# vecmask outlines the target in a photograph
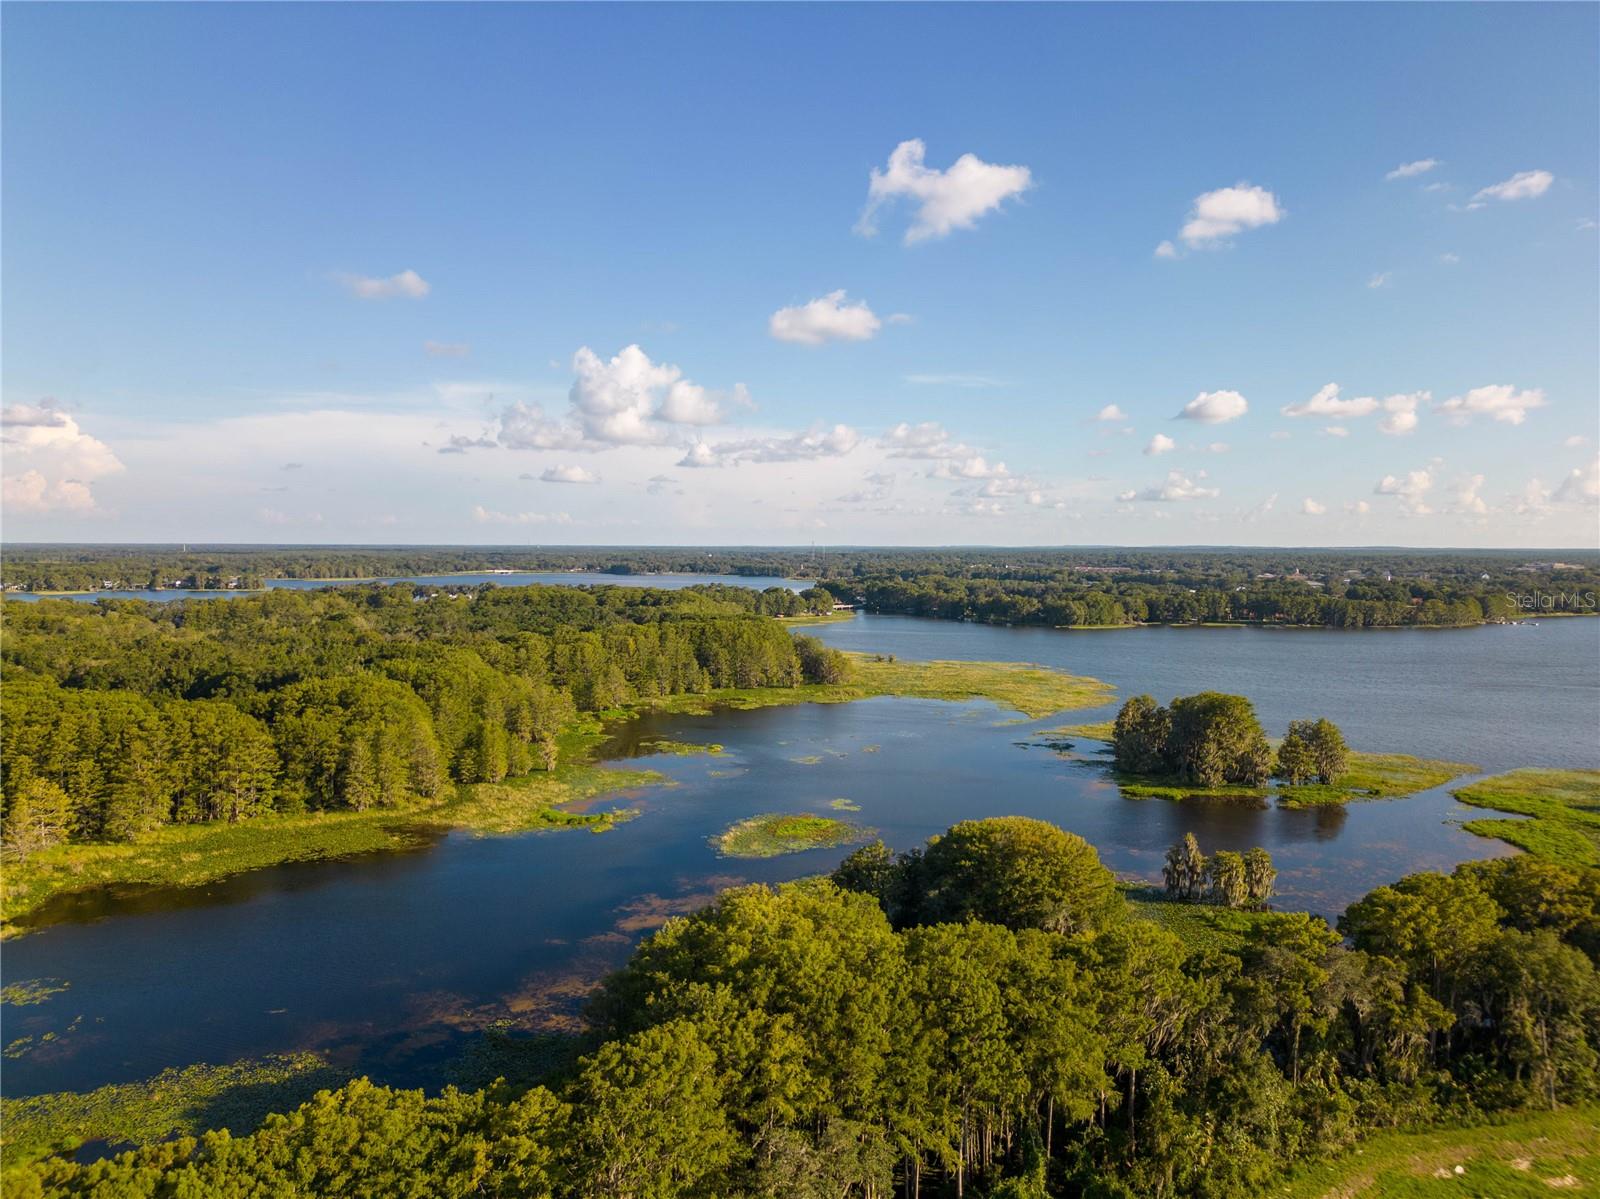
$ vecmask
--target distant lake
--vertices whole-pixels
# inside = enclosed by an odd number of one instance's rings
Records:
[[[614,585],[674,590],[700,585],[722,584],[763,590],[774,586],[799,591],[813,586],[813,581],[768,576],[680,573],[642,574],[619,574],[571,571],[567,572],[471,572],[436,575],[407,575],[355,580],[299,579],[266,579],[265,589],[310,590],[370,584],[412,583],[444,587],[472,587],[489,583],[499,586],[583,586]],[[103,599],[127,599],[164,602],[186,599],[223,599],[262,594],[255,591],[174,588],[166,589],[108,590],[53,596],[22,592],[6,592],[7,597],[29,601],[51,598],[64,598],[91,603]]]
[[[5,1008],[6,1040],[54,1032],[58,1038],[4,1064],[9,1096],[149,1077],[164,1067],[311,1048],[384,1082],[436,1086],[470,1037],[499,1019],[521,1028],[569,1028],[585,991],[667,916],[703,905],[722,887],[745,881],[777,881],[830,870],[846,850],[821,850],[759,862],[718,858],[708,840],[733,821],[768,810],[811,811],[855,820],[904,850],[960,819],[1013,813],[1051,820],[1088,838],[1111,869],[1154,881],[1167,845],[1192,830],[1206,851],[1266,846],[1280,869],[1278,906],[1335,915],[1354,898],[1403,874],[1511,852],[1457,826],[1481,812],[1459,806],[1443,788],[1411,798],[1300,812],[1236,805],[1124,799],[1093,760],[1070,760],[1037,743],[1038,731],[1105,716],[1116,706],[1021,724],[989,704],[887,699],[686,717],[655,716],[617,728],[608,756],[622,761],[648,736],[723,744],[724,755],[640,758],[673,781],[605,801],[642,814],[599,836],[578,830],[490,839],[455,833],[408,852],[274,867],[199,888],[84,895],[54,905],[48,925],[5,945],[6,981],[65,978],[71,989],[36,1007]],[[1292,716],[1328,714],[1358,747],[1474,761],[1493,771],[1519,765],[1600,765],[1600,620],[1542,620],[1531,626],[1345,633],[1244,629],[1152,629],[1078,634],[867,616],[812,629],[835,644],[913,658],[1011,659],[1050,663],[1162,698],[1208,687],[1250,694],[1274,733]],[[836,797],[859,804],[857,814],[831,808]]]

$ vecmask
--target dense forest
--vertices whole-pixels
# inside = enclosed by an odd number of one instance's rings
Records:
[[[579,712],[604,711],[637,699],[731,687],[789,687],[807,679],[837,679],[842,656],[791,633],[761,610],[830,606],[826,593],[768,595],[738,588],[672,592],[632,587],[483,589],[468,597],[422,596],[410,584],[301,592],[275,591],[222,603],[159,604],[133,601],[6,603],[0,645],[6,681],[0,696],[0,791],[7,848],[20,854],[63,838],[127,839],[162,823],[244,819],[260,813],[400,805],[434,795],[451,782],[490,782],[554,765],[557,737]]]
[[[1200,549],[779,549],[507,548],[245,547],[36,546],[7,548],[0,563],[0,586],[32,592],[142,588],[259,588],[269,579],[340,579],[495,570],[587,571],[620,575],[662,572],[693,572],[817,579],[833,593],[870,611],[996,623],[1078,627],[1160,623],[1251,622],[1338,627],[1455,626],[1550,612],[1595,614],[1600,608],[1600,557],[1588,550],[1541,556],[1503,551]]]
[[[1343,1152],[1372,1129],[1480,1119],[1500,1110],[1582,1102],[1600,1092],[1600,875],[1523,857],[1408,877],[1353,904],[1337,931],[1310,915],[1260,913],[1239,934],[1210,941],[1182,938],[1136,913],[1086,842],[1045,823],[1008,817],[960,824],[919,852],[892,859],[875,847],[849,858],[831,880],[736,888],[650,937],[590,1003],[591,1032],[570,1061],[537,1081],[431,1095],[352,1082],[248,1133],[169,1141],[86,1166],[59,1158],[13,1170],[10,1194],[133,1197],[287,1195],[570,1197],[783,1196],[1202,1197],[1266,1194],[1294,1163]]]

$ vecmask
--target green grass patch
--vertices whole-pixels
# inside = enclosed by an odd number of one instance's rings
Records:
[[[764,858],[814,849],[842,846],[864,839],[869,831],[844,821],[819,815],[799,813],[766,813],[737,822],[712,840],[720,854],[727,857]]]
[[[1293,785],[1281,784],[1278,796],[1279,806],[1294,809],[1410,795],[1442,785],[1460,776],[1477,772],[1479,767],[1467,763],[1424,759],[1402,754],[1382,754],[1350,752],[1348,772],[1335,783],[1326,785],[1313,783]]]
[[[639,747],[640,755],[656,755],[689,756],[702,754],[710,756],[722,756],[725,751],[721,744],[713,743],[693,743],[664,738],[642,741]]]
[[[1123,890],[1133,915],[1159,925],[1176,934],[1190,952],[1203,949],[1216,949],[1236,953],[1254,929],[1275,918],[1274,913],[1233,909],[1205,904],[1189,903],[1169,899],[1161,888],[1147,885],[1124,885]]]
[[[810,702],[837,703],[881,696],[931,699],[958,702],[982,698],[1034,720],[1065,709],[1101,706],[1111,700],[1115,690],[1103,682],[1032,665],[1009,662],[899,661],[861,653],[848,653],[853,677],[841,684],[805,684],[791,688],[727,689],[692,695],[679,695],[641,702],[637,707],[673,713],[707,715],[719,708],[745,710]]]
[[[1110,720],[1095,722],[1065,725],[1057,728],[1043,731],[1040,738],[1069,741],[1074,740],[1090,740],[1111,743],[1113,736],[1115,722]]]
[[[1467,822],[1463,827],[1479,835],[1499,838],[1528,851],[1571,866],[1600,865],[1600,770],[1566,770],[1526,768],[1483,779],[1453,791],[1454,797],[1466,804],[1530,817],[1521,821],[1483,819]]]
[[[1385,1133],[1369,1139],[1334,1160],[1294,1172],[1287,1183],[1267,1193],[1291,1199],[1429,1199],[1449,1197],[1507,1199],[1600,1193],[1600,1108],[1590,1107],[1523,1116],[1472,1128]]]
[[[789,616],[781,616],[777,618],[787,626],[804,626],[817,625],[849,621],[857,614],[853,611],[845,611],[831,612],[823,614],[808,614]]]
[[[1243,803],[1258,805],[1264,804],[1268,793],[1267,788],[1248,785],[1222,784],[1211,786],[1189,783],[1168,776],[1136,775],[1112,770],[1112,777],[1124,796],[1135,798],[1156,798],[1177,801],[1217,801]]]
[[[834,798],[829,801],[829,807],[836,810],[854,812],[858,812],[862,809],[858,803],[848,798]]]
[[[109,1085],[90,1092],[61,1092],[0,1101],[0,1159],[8,1169],[51,1153],[69,1152],[86,1143],[99,1142],[120,1146],[146,1144],[179,1135],[197,1136],[206,1130],[225,1128],[240,1135],[253,1131],[270,1112],[290,1110],[311,1098],[317,1090],[340,1085],[348,1079],[311,1053],[221,1065],[197,1065],[169,1070],[142,1082]]]

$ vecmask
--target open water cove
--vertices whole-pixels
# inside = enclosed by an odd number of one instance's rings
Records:
[[[621,758],[652,737],[722,745],[721,754],[640,758],[672,781],[605,801],[639,809],[637,818],[598,836],[581,830],[492,839],[454,833],[407,853],[277,867],[192,890],[90,898],[56,908],[57,921],[6,945],[6,980],[64,979],[71,987],[42,1006],[6,1009],[6,1039],[32,1038],[5,1065],[6,1094],[18,1095],[148,1077],[165,1067],[312,1048],[385,1082],[438,1085],[473,1035],[504,1022],[522,1030],[570,1028],[586,990],[651,928],[739,881],[774,881],[828,870],[845,850],[824,850],[760,861],[720,859],[709,840],[733,821],[764,811],[807,811],[853,819],[897,848],[911,848],[958,819],[1013,813],[1049,819],[1088,838],[1115,871],[1154,879],[1167,845],[1192,830],[1207,850],[1265,845],[1281,869],[1279,905],[1333,915],[1366,890],[1410,872],[1506,852],[1506,846],[1467,835],[1454,822],[1468,814],[1445,793],[1311,811],[1123,799],[1095,762],[1064,758],[1035,740],[1061,718],[1023,725],[987,703],[878,700],[646,719],[619,730],[611,753]],[[1575,620],[1444,633],[1290,634],[1252,630],[1146,630],[1100,634],[1004,629],[865,616],[816,630],[833,643],[912,657],[1041,660],[1163,698],[1208,687],[1250,693],[1273,733],[1291,716],[1326,714],[1346,727],[1354,746],[1476,761],[1485,767],[1595,764],[1600,622]],[[835,810],[835,799],[852,800],[859,812]]]

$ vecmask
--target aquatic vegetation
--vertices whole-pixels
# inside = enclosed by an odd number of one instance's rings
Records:
[[[88,1142],[103,1142],[110,1146],[153,1143],[175,1136],[197,1136],[205,1130],[227,1128],[237,1136],[252,1132],[270,1112],[286,1110],[308,1100],[318,1090],[342,1084],[347,1078],[314,1054],[304,1053],[222,1065],[197,1065],[167,1070],[146,1081],[105,1086],[89,1092],[57,1092],[17,1099],[0,1099],[4,1139],[0,1139],[0,1159],[8,1168],[50,1153],[70,1151]]]
[[[1569,865],[1600,865],[1600,770],[1566,770],[1523,768],[1474,782],[1452,792],[1455,798],[1468,805],[1521,815],[1525,820],[1475,819],[1462,826],[1468,831],[1481,836],[1499,838],[1530,852]]]
[[[42,978],[11,983],[0,989],[0,1003],[16,1006],[29,1006],[41,1004],[47,1001],[53,996],[67,991],[70,986],[69,981],[51,978]]]
[[[1278,804],[1289,809],[1411,795],[1442,785],[1460,776],[1476,772],[1480,768],[1469,763],[1424,759],[1408,755],[1350,752],[1346,772],[1331,784],[1309,783],[1282,786],[1278,794]]]
[[[857,812],[861,810],[861,806],[854,801],[848,798],[841,797],[829,800],[829,807],[837,810],[853,812]]]
[[[737,822],[712,840],[720,854],[729,857],[762,858],[850,844],[865,838],[871,831],[834,818],[804,813],[766,813]]]

